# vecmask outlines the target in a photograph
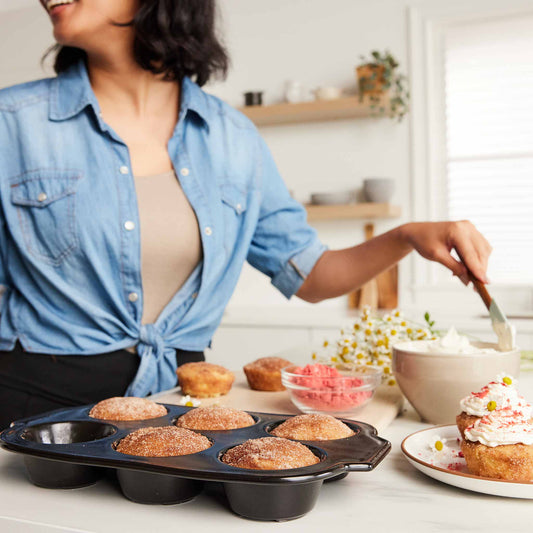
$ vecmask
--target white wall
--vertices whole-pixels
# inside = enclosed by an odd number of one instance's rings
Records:
[[[22,0],[3,0],[0,4],[0,87],[3,87],[45,76],[40,64],[41,58],[44,53],[54,42],[48,17],[36,0],[32,2],[33,6],[15,10],[7,10],[7,6],[13,8],[14,5],[30,5]],[[50,71],[46,71],[46,75],[51,75]]]

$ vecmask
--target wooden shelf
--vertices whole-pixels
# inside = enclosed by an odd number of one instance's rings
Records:
[[[332,220],[347,219],[367,219],[390,218],[399,218],[401,215],[401,207],[392,205],[387,203],[353,203],[355,204],[332,205],[305,205],[308,216],[308,221]]]
[[[370,102],[366,99],[361,102],[357,96],[353,96],[331,100],[324,100],[291,104],[289,103],[284,103],[267,106],[245,106],[238,109],[254,122],[257,126],[325,121],[355,118],[363,118],[373,116],[375,112],[370,106]]]

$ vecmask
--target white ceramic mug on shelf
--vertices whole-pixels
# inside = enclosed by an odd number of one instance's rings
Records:
[[[320,87],[314,90],[313,93],[316,100],[332,100],[337,99],[342,97],[342,89],[332,86],[323,86],[325,87]]]

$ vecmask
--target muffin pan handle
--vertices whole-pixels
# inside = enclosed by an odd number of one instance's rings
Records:
[[[345,461],[344,467],[347,472],[364,471],[369,471],[374,469],[383,459],[389,452],[391,448],[391,443],[379,437],[365,434],[361,434],[355,442],[351,452],[351,457]],[[354,456],[358,459],[354,461]]]

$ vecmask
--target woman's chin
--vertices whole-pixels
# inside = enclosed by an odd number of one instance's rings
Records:
[[[78,32],[73,31],[71,24],[70,26],[59,24],[55,24],[53,30],[53,35],[55,40],[59,45],[72,47],[83,48],[81,44],[83,40],[79,38]]]

